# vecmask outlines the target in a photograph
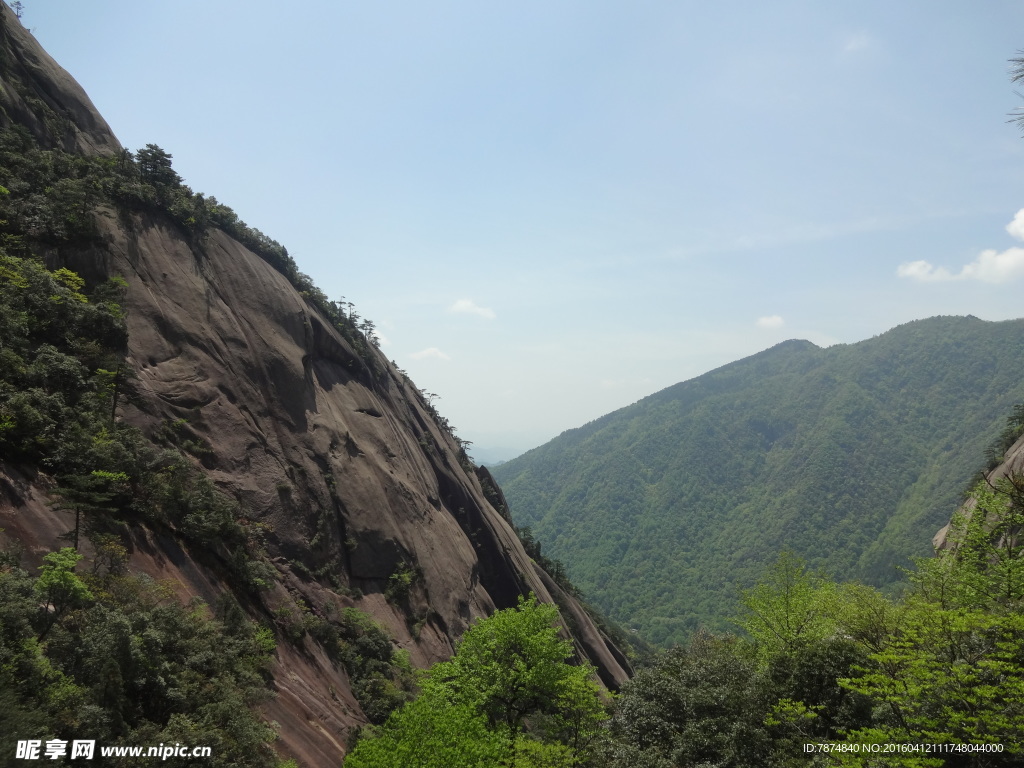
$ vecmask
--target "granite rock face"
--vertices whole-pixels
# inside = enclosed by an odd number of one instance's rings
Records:
[[[114,153],[122,150],[121,146],[80,85],[59,66],[20,23],[7,5],[2,5],[4,33],[0,42],[0,106],[5,123],[13,122],[27,127],[43,146],[56,147],[72,152],[95,153]],[[44,118],[39,104],[45,104],[56,113],[57,118]]]
[[[1018,477],[1024,474],[1024,437],[1020,437],[1005,452],[1003,461],[985,474],[985,478],[988,483],[994,486],[1001,480],[1013,476]],[[931,540],[935,551],[956,549],[955,542],[950,540],[952,521],[940,529]],[[958,511],[968,519],[977,502],[972,496],[962,504]]]
[[[379,621],[419,667],[450,656],[459,637],[475,619],[512,605],[529,592],[570,612],[579,656],[595,664],[604,683],[615,687],[629,676],[628,663],[572,598],[530,560],[508,522],[487,499],[478,476],[414,384],[374,348],[359,353],[279,272],[230,236],[215,228],[197,242],[159,213],[96,211],[103,246],[46,254],[52,266],[68,266],[92,280],[117,274],[127,280],[128,356],[137,395],[117,416],[152,436],[172,422],[204,449],[196,461],[223,492],[238,501],[248,518],[265,525],[277,582],[250,607],[265,616],[300,597],[317,613],[354,605]],[[25,125],[44,145],[82,153],[118,153],[122,147],[79,85],[44,52],[5,5],[2,53],[7,64],[0,94],[4,122]],[[350,729],[366,722],[344,673],[308,635],[298,646],[280,641],[273,676],[278,696],[263,708],[266,719],[280,723],[279,751],[310,765],[338,765]],[[29,477],[12,466],[0,469],[0,539],[23,543],[30,566],[58,543],[71,515],[47,504],[46,477]],[[133,531],[131,567],[176,584],[180,596],[212,599],[230,587],[208,563],[198,563],[172,538],[138,526]],[[389,579],[397,572],[413,573],[408,593],[398,601],[385,598]],[[64,118],[44,122],[32,108],[39,99]]]

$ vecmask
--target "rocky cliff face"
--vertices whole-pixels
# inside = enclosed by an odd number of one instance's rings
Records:
[[[994,487],[1002,480],[1012,477],[1019,478],[1024,472],[1024,436],[1018,439],[1005,451],[1003,461],[984,474],[987,483]],[[932,539],[932,545],[936,551],[947,550],[954,550],[957,546],[950,538],[952,521],[941,528]],[[976,499],[970,497],[962,504],[958,511],[968,519],[976,505]]]
[[[17,20],[7,4],[0,4],[3,17],[3,34],[0,46],[0,105],[5,120],[25,126],[45,145],[83,153],[113,153],[122,149],[120,144],[78,83],[54,61]],[[52,113],[41,108],[45,105]]]
[[[153,437],[169,425],[186,434],[208,476],[267,532],[267,548],[277,581],[249,605],[266,618],[298,599],[317,615],[356,605],[380,622],[419,667],[450,656],[455,642],[475,618],[515,604],[518,596],[533,591],[541,601],[557,600],[570,613],[579,655],[597,665],[604,683],[615,686],[626,678],[629,665],[579,606],[530,561],[510,525],[486,499],[479,477],[413,383],[373,348],[357,351],[279,272],[224,232],[212,228],[203,239],[190,238],[159,212],[96,211],[102,245],[46,253],[50,266],[65,265],[91,279],[118,274],[127,281],[128,364],[134,373],[136,395],[117,415]],[[46,54],[4,6],[3,73],[0,94],[4,122],[24,125],[45,145],[83,153],[117,153],[121,146],[75,81]],[[267,719],[280,724],[280,751],[311,765],[338,765],[349,729],[366,722],[344,673],[308,635],[298,643],[279,642],[273,680],[279,696],[264,708]],[[34,560],[57,545],[71,515],[47,505],[46,478],[5,465],[0,483],[0,526],[5,540],[21,540]],[[197,563],[170,537],[140,527],[132,531],[132,567],[175,582],[180,595],[211,598],[230,588],[215,561]],[[398,598],[388,587],[397,577],[407,584]]]

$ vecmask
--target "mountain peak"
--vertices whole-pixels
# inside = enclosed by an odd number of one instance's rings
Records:
[[[122,149],[120,144],[81,86],[47,53],[6,4],[0,4],[0,101],[4,116],[3,125],[19,125],[28,129],[42,146],[82,154],[114,154]]]
[[[931,535],[948,517],[987,444],[1000,430],[1011,405],[1024,400],[1024,319],[996,323],[961,317],[938,317],[907,323],[866,341],[821,348],[805,340],[790,340],[651,395],[492,469],[508,497],[514,521],[527,526],[598,606],[659,644],[682,643],[704,623],[720,629],[732,610],[736,584],[750,585],[781,550],[792,550],[813,565],[828,566],[838,577],[893,584],[912,555],[928,555]]]

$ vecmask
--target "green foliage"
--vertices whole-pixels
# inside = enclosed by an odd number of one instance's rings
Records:
[[[838,585],[811,573],[793,556],[783,557],[768,573],[765,580],[745,594],[746,613],[742,621],[751,639],[698,634],[688,648],[667,651],[625,686],[618,701],[609,740],[603,744],[603,763],[614,768],[637,765],[664,768],[677,765],[756,766],[848,765],[911,768],[933,766],[1010,766],[1019,764],[1024,746],[1024,618],[1017,534],[1021,529],[1018,487],[1014,478],[993,489],[978,487],[972,514],[958,518],[953,528],[957,549],[920,562],[910,577],[912,589],[903,599],[887,598],[871,588],[852,584]],[[962,745],[967,751],[929,754],[914,744]],[[833,752],[803,753],[804,744],[828,744]],[[1002,745],[1002,752],[970,751],[972,746]],[[893,745],[910,745],[907,751],[886,752]]]
[[[525,717],[530,713],[549,714],[562,708],[562,697],[581,689],[588,690],[591,669],[571,666],[565,662],[572,656],[571,642],[560,638],[555,622],[558,615],[556,606],[521,599],[518,609],[497,612],[487,620],[479,622],[467,631],[451,661],[438,664],[432,669],[432,678],[449,689],[456,700],[474,701],[493,727],[502,726],[512,732],[521,731]]]
[[[885,714],[870,728],[852,732],[850,737],[876,741],[939,742],[967,744],[1003,743],[1007,753],[986,764],[999,765],[1018,759],[1024,748],[1024,590],[1024,565],[1020,537],[1024,516],[1020,477],[1011,477],[992,487],[982,483],[975,489],[969,511],[954,518],[950,538],[954,550],[935,559],[920,562],[912,577],[913,591],[907,596],[897,622],[889,624],[883,640],[870,653],[871,664],[842,683],[847,687],[874,700]],[[905,765],[940,765],[913,754]]]
[[[786,551],[770,569],[766,578],[753,588],[744,592],[741,599],[745,612],[741,625],[752,638],[765,657],[772,657],[785,653],[792,653],[803,647],[817,643],[834,634],[836,627],[834,616],[837,585],[823,577],[808,573],[803,562]]]
[[[416,684],[407,651],[396,651],[388,633],[369,616],[353,607],[346,607],[336,616],[327,617],[315,616],[303,607],[298,610],[302,613],[301,625],[289,624],[295,628],[291,639],[296,642],[306,631],[323,646],[332,660],[343,665],[351,681],[353,693],[370,722],[376,724],[383,723],[393,711],[411,699]],[[292,611],[286,609],[288,615],[284,623],[287,628]]]
[[[500,764],[507,750],[504,740],[489,728],[485,718],[469,704],[451,704],[434,692],[425,692],[421,697],[402,708],[371,736],[362,739],[345,761],[346,768],[488,768]]]
[[[986,463],[985,472],[990,471],[1003,461],[1005,457],[1005,453],[1024,432],[1024,404],[1015,405],[1011,414],[1007,419],[1003,430],[986,451]],[[974,486],[981,476],[975,478]]]
[[[42,149],[29,131],[20,125],[0,129],[0,175],[6,180],[0,196],[0,245],[21,256],[29,255],[32,245],[90,245],[98,240],[94,211],[101,204],[113,205],[123,212],[140,211],[167,217],[199,251],[214,227],[226,232],[277,270],[346,338],[369,370],[379,377],[384,370],[373,350],[376,346],[373,322],[359,319],[350,304],[332,302],[298,267],[283,245],[241,221],[231,208],[186,186],[172,166],[172,155],[153,143],[135,153],[125,150],[117,156],[77,156],[58,149]],[[61,118],[40,101],[37,106],[50,120],[59,122]]]
[[[50,272],[35,260],[11,256],[0,251],[0,446],[0,456],[12,461],[39,463],[59,473],[80,469],[82,457],[90,453],[90,434],[102,428],[110,393],[98,369],[116,366],[127,340],[119,306],[111,299],[117,292],[107,289],[98,301],[90,301],[82,292],[83,280],[66,269]]]
[[[384,593],[388,600],[397,603],[404,603],[407,599],[414,583],[420,578],[416,570],[409,567],[408,564],[402,563],[391,575],[388,580]]]
[[[124,286],[123,280],[111,279],[86,295],[84,279],[67,269],[50,271],[37,261],[0,252],[0,436],[0,459],[42,468],[56,477],[57,506],[75,511],[76,523],[71,535],[77,548],[81,533],[100,534],[116,520],[146,520],[155,525],[169,527],[200,551],[217,553],[223,565],[243,584],[255,590],[265,585],[271,574],[262,560],[262,531],[257,525],[243,524],[238,507],[223,496],[199,470],[175,450],[159,450],[136,431],[112,420],[127,340],[123,314],[118,303]]]
[[[558,636],[556,607],[531,600],[521,600],[518,608],[501,611],[469,628],[451,661],[436,664],[423,683],[421,696],[392,715],[385,724],[359,743],[344,764],[349,768],[386,768],[392,766],[531,766],[536,768],[576,765],[588,755],[604,715],[598,691],[591,679],[593,669],[570,664],[571,644]]]
[[[751,587],[778,552],[788,548],[817,569],[884,588],[896,588],[905,578],[898,567],[909,565],[911,555],[927,556],[930,536],[947,521],[986,446],[999,432],[1012,405],[1024,401],[1024,382],[1019,373],[1024,354],[1024,320],[990,323],[973,318],[940,317],[909,323],[867,341],[823,349],[794,340],[666,389],[562,436],[491,470],[507,497],[515,523],[543,544],[544,556],[564,562],[566,576],[606,614],[659,645],[685,644],[701,625],[726,632],[739,590]]]
[[[140,178],[143,182],[160,188],[170,189],[179,188],[183,180],[172,168],[172,156],[155,144],[147,144],[145,148],[137,151],[135,158]]]
[[[391,712],[409,700],[414,685],[413,676],[407,653],[396,651],[387,633],[370,617],[354,608],[347,608],[342,611],[338,624],[339,641],[335,655],[344,665],[351,678],[353,692],[371,723],[382,723]]]
[[[85,583],[75,574],[75,568],[81,558],[74,549],[65,548],[57,552],[52,552],[44,556],[40,575],[34,586],[35,591],[41,602],[42,611],[44,615],[43,628],[38,639],[40,639],[71,609],[82,606],[94,598]]]
[[[1019,763],[1024,741],[1024,525],[1024,478],[1012,475],[991,485],[981,483],[951,527],[949,550],[919,562],[907,576],[911,589],[901,598],[885,597],[875,589],[855,584],[838,585],[811,571],[794,555],[784,555],[742,599],[745,611],[740,620],[750,640],[699,633],[687,648],[665,652],[624,687],[602,755],[605,765],[665,767],[680,765],[759,766],[839,765],[913,767],[935,766],[1011,766]],[[921,744],[961,745],[963,752],[927,753]],[[803,753],[803,744],[829,744],[834,752]],[[1002,744],[1002,752],[972,750]],[[893,745],[910,745],[906,751],[886,752]]]
[[[617,768],[635,765],[665,767],[680,765],[753,766],[767,765],[770,741],[764,722],[768,706],[767,696],[756,673],[756,659],[751,649],[734,637],[718,637],[702,632],[697,635],[688,648],[664,652],[654,665],[639,672],[623,689],[613,720],[613,742],[606,746],[606,764]]]
[[[920,574],[916,583],[933,599],[965,606],[987,608],[995,604],[1005,610],[1019,610],[1024,604],[1024,476],[1012,474],[991,485],[987,480],[977,485],[968,504],[953,518],[947,540],[957,557],[919,563]],[[961,591],[951,592],[950,583],[957,585]]]
[[[25,127],[15,126],[0,130],[0,172],[4,175],[6,194],[0,194],[0,244],[16,250],[24,248],[23,241],[29,241],[55,245],[65,243],[89,243],[96,238],[96,230],[91,212],[104,196],[102,180],[104,160],[73,155],[64,152],[42,150]]]
[[[15,566],[0,567],[0,702],[0,733],[21,738],[93,738],[105,745],[129,745],[179,742],[212,746],[211,765],[274,766],[276,761],[268,745],[275,735],[251,709],[270,697],[267,674],[275,645],[271,633],[237,615],[230,623],[211,619],[204,604],[180,605],[169,590],[142,578],[122,575],[115,570],[83,575],[74,573],[81,556],[69,548],[48,554],[36,580]],[[5,752],[13,743],[4,739]]]

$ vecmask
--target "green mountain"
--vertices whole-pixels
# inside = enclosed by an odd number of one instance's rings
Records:
[[[806,341],[790,341],[659,392],[561,436],[492,470],[508,499],[516,524],[530,527],[548,555],[560,560],[585,595],[608,613],[659,645],[682,642],[701,625],[721,628],[736,604],[737,587],[751,586],[783,549],[838,577],[887,586],[898,583],[910,557],[930,554],[930,537],[944,524],[1014,403],[1024,401],[1024,320],[986,322],[971,316],[934,318],[908,323],[867,341],[822,349]]]

